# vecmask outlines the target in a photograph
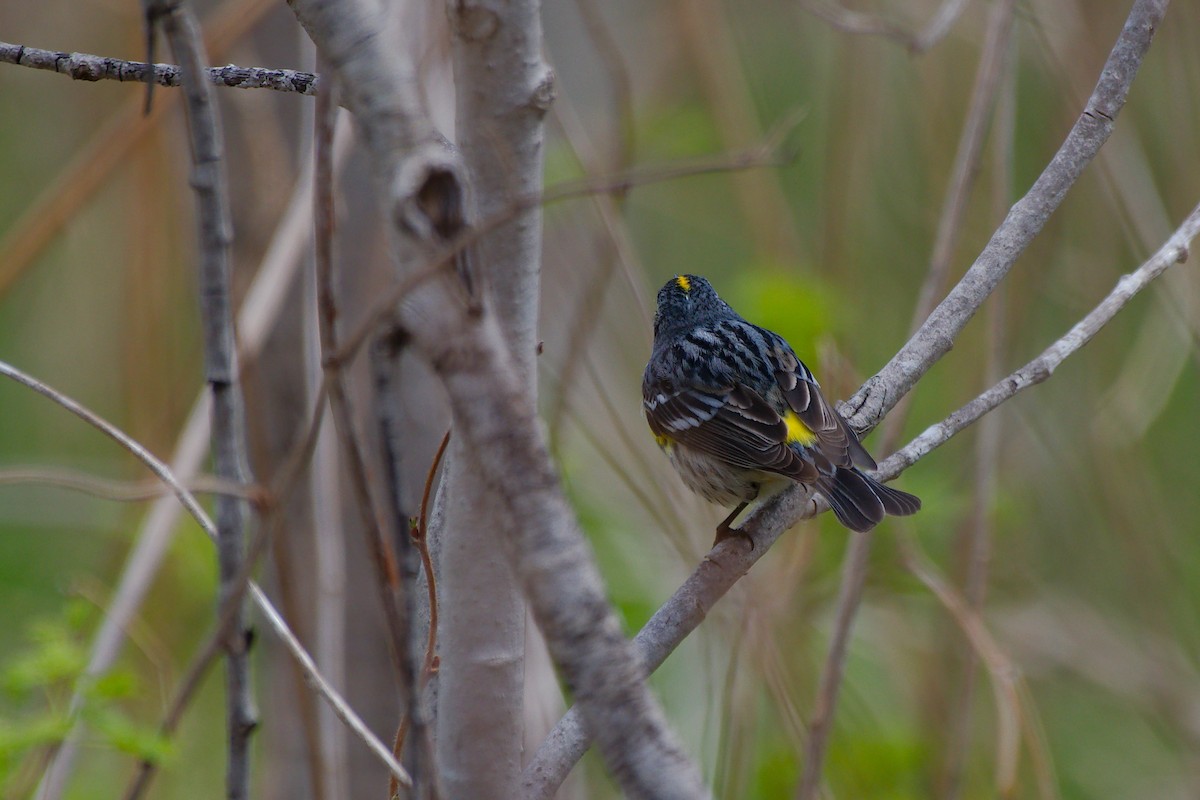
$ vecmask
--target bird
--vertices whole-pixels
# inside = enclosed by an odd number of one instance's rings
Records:
[[[718,525],[714,546],[732,535],[746,535],[730,526],[751,501],[765,499],[794,483],[805,485],[825,498],[840,523],[855,532],[869,531],[887,515],[908,516],[922,508],[919,497],[884,485],[863,471],[878,467],[841,414],[825,399],[815,377],[782,336],[743,319],[702,276],[681,273],[658,290],[652,351],[643,376],[643,408],[651,432],[688,488],[717,505],[736,508]]]

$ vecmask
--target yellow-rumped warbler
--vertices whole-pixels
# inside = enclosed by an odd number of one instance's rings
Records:
[[[643,402],[648,424],[687,486],[715,504],[738,507],[717,527],[717,542],[734,533],[729,526],[749,502],[788,486],[788,479],[811,487],[825,497],[840,522],[854,531],[869,531],[887,515],[910,515],[921,509],[918,497],[887,487],[860,471],[877,466],[840,414],[823,398],[816,379],[781,336],[747,322],[719,297],[706,278],[680,274],[658,291],[652,354],[643,375]]]

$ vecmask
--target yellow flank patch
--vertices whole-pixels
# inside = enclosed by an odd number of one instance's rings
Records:
[[[676,277],[676,282],[680,289],[686,292],[690,292],[691,287],[691,283],[687,276],[681,275]]]
[[[817,440],[817,436],[795,413],[789,410],[785,414],[783,418],[786,426],[786,440],[788,444],[795,443],[804,446],[809,446]]]
[[[655,435],[655,440],[659,447],[665,450],[669,447],[671,443],[667,436],[661,435]]]

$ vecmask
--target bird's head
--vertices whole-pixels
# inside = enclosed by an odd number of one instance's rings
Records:
[[[677,328],[690,327],[713,316],[728,314],[731,310],[705,278],[688,274],[673,277],[657,293],[657,307],[654,322],[655,335]]]

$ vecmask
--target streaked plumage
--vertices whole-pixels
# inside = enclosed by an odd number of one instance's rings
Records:
[[[816,379],[781,336],[747,322],[723,301],[704,277],[685,275],[672,279],[659,291],[652,352],[643,380],[643,406],[651,429],[688,487],[720,506],[739,505],[718,529],[718,540],[729,534],[729,524],[745,504],[792,481],[812,486],[827,499],[841,524],[856,531],[870,530],[887,514],[908,515],[920,510],[919,498],[882,485],[860,471],[877,467],[855,434],[822,395]]]

